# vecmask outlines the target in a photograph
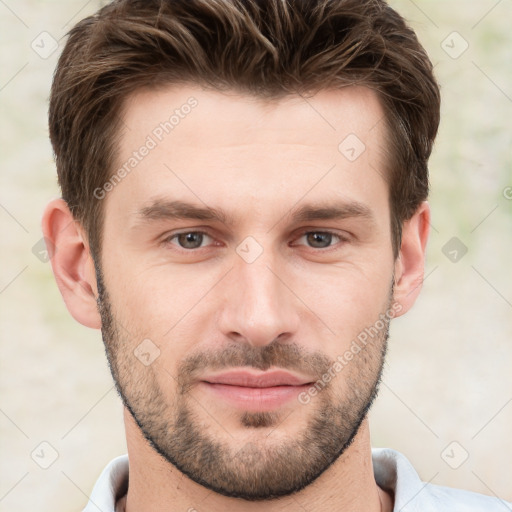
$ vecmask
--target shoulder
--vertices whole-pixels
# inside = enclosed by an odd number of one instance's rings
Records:
[[[372,449],[372,457],[376,482],[382,488],[393,492],[395,496],[394,510],[404,512],[508,512],[512,512],[512,504],[497,497],[492,497],[468,491],[445,487],[423,482],[408,459],[400,453],[393,449]]]
[[[463,490],[428,484],[425,489],[430,495],[430,499],[435,510],[450,510],[456,512],[512,512],[512,503],[507,502],[497,497],[493,497],[473,492]]]

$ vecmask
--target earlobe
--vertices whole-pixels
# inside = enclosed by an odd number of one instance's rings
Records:
[[[73,217],[65,201],[57,198],[49,203],[44,212],[42,222],[42,228],[49,252],[53,271],[58,286],[68,310],[77,321],[86,326],[97,329],[101,328],[101,320],[96,303],[97,291],[96,278],[93,260],[82,228]]]
[[[408,221],[404,222],[402,232],[402,240],[399,255],[395,263],[395,277],[394,300],[401,304],[400,316],[412,307],[421,290],[424,276],[425,256],[430,227],[430,208],[427,202],[423,201],[420,205],[412,217]]]

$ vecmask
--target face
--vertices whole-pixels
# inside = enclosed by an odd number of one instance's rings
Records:
[[[138,93],[127,99],[118,157],[118,179],[105,186],[103,248],[97,276],[103,336],[113,375],[125,404],[152,447],[191,479],[222,494],[258,501],[292,493],[311,483],[337,460],[353,439],[375,396],[383,364],[389,320],[396,312],[392,290],[394,263],[391,243],[390,214],[382,148],[385,144],[383,112],[374,93],[362,87],[322,92],[307,100],[295,95],[271,103],[236,93],[226,94],[184,86]]]

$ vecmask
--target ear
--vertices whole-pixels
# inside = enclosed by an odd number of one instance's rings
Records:
[[[398,258],[395,262],[395,277],[394,300],[399,303],[402,307],[398,316],[402,315],[410,309],[414,303],[421,290],[424,276],[425,257],[426,249],[430,228],[430,208],[428,203],[424,200],[420,205],[412,217],[403,224],[401,246]]]
[[[61,199],[57,199],[50,202],[45,209],[42,221],[42,228],[55,278],[67,308],[73,317],[82,324],[88,327],[100,329],[101,325],[101,318],[96,304],[97,290],[96,277],[94,263],[88,247],[83,229],[73,217],[65,201]]]

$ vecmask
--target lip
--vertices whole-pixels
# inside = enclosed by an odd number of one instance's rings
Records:
[[[282,370],[277,370],[258,373],[254,373],[243,370],[236,370],[206,377],[200,380],[213,384],[222,384],[236,386],[255,388],[266,388],[278,386],[299,386],[311,383],[311,379],[303,378]]]
[[[236,408],[247,411],[260,412],[271,411],[298,397],[299,394],[311,386],[313,382],[311,379],[305,378],[280,370],[257,373],[249,372],[245,370],[238,370],[205,377],[200,382],[201,387],[215,399],[224,401]]]

